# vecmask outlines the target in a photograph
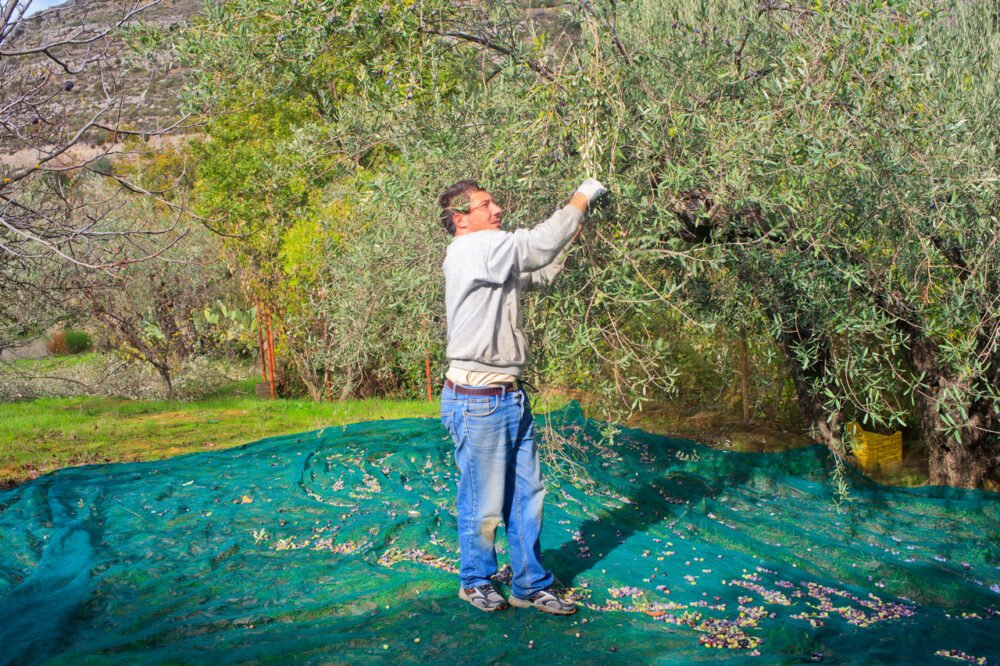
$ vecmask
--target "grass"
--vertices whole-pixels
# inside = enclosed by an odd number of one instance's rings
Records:
[[[185,401],[143,400],[96,396],[54,397],[0,404],[0,488],[12,486],[63,467],[76,465],[157,460],[182,454],[226,448],[269,437],[370,420],[439,416],[439,401],[378,399],[320,403],[304,399],[261,400],[255,397],[256,377],[229,384],[209,398]],[[15,361],[7,364],[17,370],[36,375],[59,377],[81,365],[101,360],[98,352]],[[545,394],[534,401],[536,412],[554,410],[570,402],[567,396]]]
[[[53,355],[38,359],[22,359],[10,361],[7,363],[15,369],[40,375],[67,369],[94,361],[100,357],[99,353],[93,351],[75,354]]]
[[[0,405],[0,488],[11,486],[65,466],[100,463],[156,460],[176,455],[236,446],[271,436],[371,420],[438,416],[439,403],[422,400],[364,400],[328,403],[291,399],[261,400],[254,397],[255,378],[230,384],[212,397],[196,401],[138,400],[104,397],[44,398]],[[808,443],[808,439],[761,425],[746,429],[731,414],[701,411],[693,415],[679,405],[661,404],[634,417],[627,425],[670,436],[690,438],[717,448],[739,451],[781,451]],[[872,471],[872,476],[884,484],[911,486],[927,483],[926,452],[913,450],[900,468]],[[15,367],[41,375],[53,375],[99,356],[94,352],[14,362]],[[585,413],[601,416],[584,394],[548,390],[533,398],[534,412],[539,414],[563,407],[573,398],[583,401]]]
[[[438,416],[438,402],[386,400],[362,400],[339,403],[317,403],[307,400],[261,400],[253,397],[253,380],[234,384],[224,392],[212,398],[194,402],[157,400],[139,401],[102,397],[44,398],[32,401],[0,404],[0,487],[13,485],[65,466],[98,463],[155,460],[181,454],[231,447],[270,436],[314,430],[324,427],[370,420]]]

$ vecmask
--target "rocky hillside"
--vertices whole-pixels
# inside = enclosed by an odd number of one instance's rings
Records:
[[[133,129],[154,129],[172,124],[178,117],[179,96],[186,72],[166,53],[143,59],[127,46],[118,32],[113,33],[90,44],[62,45],[52,51],[73,72],[89,60],[79,73],[67,73],[42,56],[10,58],[4,65],[36,73],[42,66],[53,71],[50,82],[55,97],[39,112],[50,119],[61,118],[67,129],[73,130],[111,101],[116,107],[106,117],[110,125],[119,117],[121,126]],[[4,45],[5,50],[21,50],[70,40],[83,41],[104,32],[137,6],[148,5],[130,20],[130,24],[153,24],[163,28],[179,29],[204,7],[205,0],[81,0],[71,0],[64,4],[31,16],[22,23]],[[12,136],[3,136],[0,141],[4,153],[9,155],[26,147]]]

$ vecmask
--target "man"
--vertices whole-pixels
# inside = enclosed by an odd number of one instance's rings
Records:
[[[442,224],[453,237],[444,262],[449,365],[441,402],[442,421],[456,443],[455,459],[460,472],[457,503],[460,553],[460,598],[485,611],[504,610],[509,604],[490,579],[497,571],[495,536],[498,524],[505,523],[513,575],[510,604],[559,615],[574,614],[577,606],[555,594],[555,578],[541,563],[540,537],[545,493],[533,431],[533,417],[520,378],[529,355],[522,327],[519,298],[522,290],[547,286],[562,268],[562,251],[578,232],[581,219],[591,203],[606,191],[601,183],[590,178],[583,183],[566,206],[531,230],[500,231],[502,208],[473,180],[464,180],[446,189],[439,197]]]

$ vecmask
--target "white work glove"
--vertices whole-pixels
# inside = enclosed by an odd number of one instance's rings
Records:
[[[584,195],[588,198],[588,202],[592,204],[597,199],[606,193],[607,190],[602,183],[597,180],[592,178],[587,178],[578,188],[576,192]]]

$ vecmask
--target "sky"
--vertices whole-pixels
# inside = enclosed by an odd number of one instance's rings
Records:
[[[28,16],[42,10],[62,4],[66,4],[67,0],[33,0],[28,10]]]

